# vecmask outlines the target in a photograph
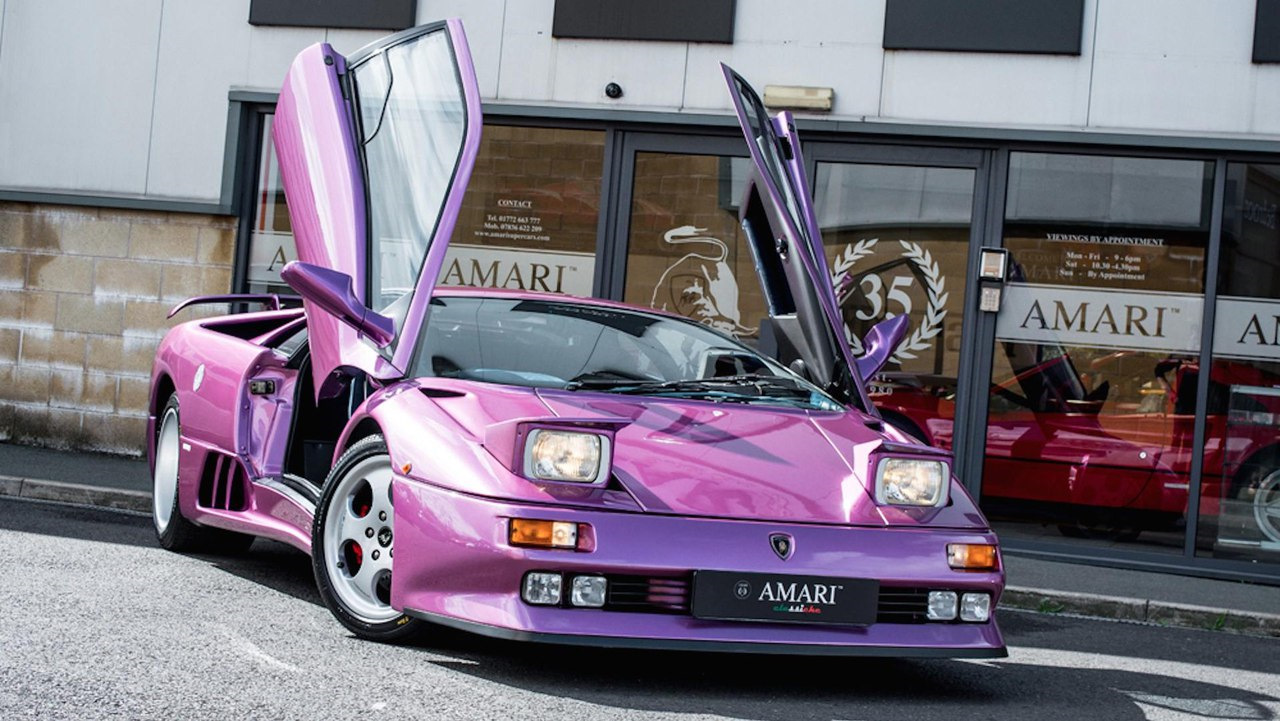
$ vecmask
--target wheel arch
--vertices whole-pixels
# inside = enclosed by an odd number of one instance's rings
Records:
[[[148,409],[147,433],[146,444],[149,470],[154,473],[155,461],[155,447],[158,430],[159,415],[170,397],[174,395],[177,391],[176,385],[167,369],[158,371],[153,382]]]

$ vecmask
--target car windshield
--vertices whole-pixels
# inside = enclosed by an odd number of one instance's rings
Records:
[[[698,324],[674,318],[593,305],[544,300],[468,297],[440,297],[433,299],[425,341],[412,369],[413,375],[443,377],[542,388],[693,399],[833,411],[843,409],[840,404],[781,365],[730,338]]]

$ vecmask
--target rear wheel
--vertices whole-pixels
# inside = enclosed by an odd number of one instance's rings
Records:
[[[178,398],[175,393],[168,400],[161,413],[155,448],[155,467],[153,473],[153,522],[160,545],[165,549],[177,552],[214,552],[231,553],[244,552],[252,542],[252,536],[196,525],[182,515],[179,503],[180,484],[179,479],[180,434],[181,430]]]
[[[394,511],[392,503],[392,466],[383,436],[374,435],[359,441],[346,451],[329,474],[316,509],[312,535],[312,558],[317,585],[323,601],[339,622],[359,637],[382,642],[402,641],[420,632],[425,623],[393,609],[390,602],[394,541]]]

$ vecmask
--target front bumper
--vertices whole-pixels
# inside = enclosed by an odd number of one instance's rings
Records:
[[[473,497],[398,477],[393,487],[397,529],[391,605],[416,617],[493,637],[564,644],[615,647],[779,653],[945,657],[1001,657],[1007,654],[994,618],[986,623],[928,622],[884,612],[886,592],[896,598],[929,590],[982,591],[997,602],[1004,583],[1003,572],[957,572],[946,565],[946,543],[996,543],[992,533],[942,529],[844,527],[671,516],[516,504]],[[682,581],[687,593],[694,570],[709,570],[876,579],[881,583],[881,617],[870,626],[828,626],[696,619],[678,601]],[[586,609],[528,605],[519,597],[523,577],[529,570],[653,579],[662,584],[665,602],[646,609]],[[513,516],[591,524],[596,548],[589,552],[516,548],[507,543],[508,522]],[[772,551],[768,535],[781,532],[794,537],[794,552],[785,562]]]

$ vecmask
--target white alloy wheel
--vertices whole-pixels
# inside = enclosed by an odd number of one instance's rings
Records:
[[[386,623],[402,615],[390,606],[394,516],[391,498],[392,467],[388,455],[378,454],[362,459],[338,480],[323,520],[323,564],[334,594],[350,614],[366,624]]]
[[[1259,529],[1271,542],[1280,543],[1280,470],[1275,470],[1262,479],[1256,490],[1253,501],[1253,509],[1254,517]]]
[[[156,442],[153,478],[153,520],[158,534],[164,534],[170,523],[175,509],[178,483],[179,448],[179,429],[178,408],[169,405],[165,410]]]

